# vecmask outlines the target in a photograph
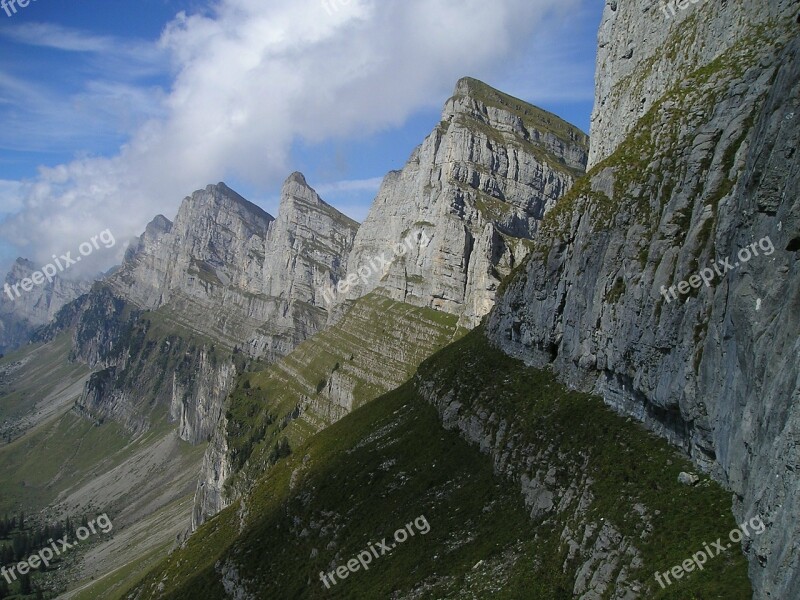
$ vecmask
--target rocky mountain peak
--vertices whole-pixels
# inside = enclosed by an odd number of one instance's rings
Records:
[[[0,289],[0,352],[5,352],[27,342],[32,331],[37,327],[48,323],[64,305],[79,297],[90,289],[93,280],[87,279],[65,279],[57,273],[50,281],[46,280],[40,285],[34,285],[32,289],[17,296],[12,292]],[[42,266],[20,256],[13,264],[5,278],[4,283],[10,286],[17,285],[26,278],[31,278],[34,272],[38,272]]]
[[[155,237],[163,233],[167,233],[171,230],[173,223],[163,215],[158,215],[146,226],[145,233],[146,235]]]
[[[14,262],[11,267],[8,274],[6,276],[5,281],[15,283],[22,277],[27,277],[35,268],[34,263],[28,259],[19,256]]]
[[[308,184],[306,179],[302,173],[298,172],[294,172],[285,181],[282,188],[278,219],[285,219],[290,216],[286,214],[295,211],[298,204],[304,204],[313,207],[336,211],[331,206],[324,202],[314,189]]]
[[[548,152],[550,161],[554,159],[579,175],[583,174],[587,160],[589,138],[584,132],[555,115],[496,89],[472,77],[465,77],[458,81],[453,94],[444,107],[442,118],[443,122],[455,122],[471,127],[496,130],[501,136],[513,136],[519,143],[538,146]]]
[[[174,224],[178,231],[209,219],[219,222],[223,222],[234,219],[248,226],[251,231],[256,232],[260,230],[264,232],[269,223],[275,218],[262,209],[244,198],[225,184],[221,182],[215,185],[208,185],[205,189],[196,191],[192,195],[185,198],[180,208]]]
[[[295,171],[288,177],[284,183],[284,186],[287,186],[293,183],[304,187],[308,187],[308,184],[304,174],[298,171]]]
[[[295,172],[285,181],[282,191],[278,219],[270,226],[266,241],[266,256],[264,272],[264,284],[269,294],[282,297],[289,293],[296,299],[317,306],[323,305],[318,293],[344,274],[343,265],[359,226],[356,222],[323,201],[314,189],[309,186],[303,174]]]
[[[500,280],[529,252],[527,241],[533,237],[543,216],[583,173],[588,151],[588,139],[579,129],[529,104],[502,93],[475,79],[465,78],[456,83],[455,95],[446,102],[442,121],[411,156],[404,170],[387,175],[365,222],[361,225],[348,261],[348,273],[360,273],[357,281],[347,286],[346,300],[353,300],[379,287],[393,299],[461,315],[464,323],[473,327],[492,306]],[[383,258],[384,267],[375,269],[377,257]]]

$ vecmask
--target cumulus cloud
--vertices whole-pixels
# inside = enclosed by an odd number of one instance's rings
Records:
[[[291,170],[289,160],[292,143],[299,140],[315,143],[399,125],[417,109],[440,103],[459,77],[498,65],[526,41],[549,16],[579,4],[578,0],[276,0],[220,0],[208,14],[178,14],[152,49],[135,48],[135,56],[167,51],[175,75],[171,88],[163,95],[130,92],[131,103],[157,101],[159,106],[150,108],[151,118],[139,126],[116,156],[80,159],[64,165],[40,168],[38,177],[23,184],[11,204],[21,209],[0,225],[1,234],[22,251],[41,259],[68,248],[109,227],[120,241],[137,234],[157,212],[172,217],[182,196],[209,183],[232,177],[255,186],[268,186],[284,179]],[[64,30],[41,28],[20,31],[29,43],[49,44],[68,52],[105,52],[114,43],[103,37],[75,36]],[[95,91],[118,98],[128,95],[125,88],[103,88]],[[376,179],[359,185],[377,186]]]

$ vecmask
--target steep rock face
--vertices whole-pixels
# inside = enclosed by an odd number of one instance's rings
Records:
[[[232,347],[249,338],[275,307],[272,300],[258,296],[263,262],[265,236],[272,217],[220,183],[194,193],[183,201],[174,224],[159,216],[148,226],[135,251],[129,253],[119,272],[108,281],[117,294],[145,310],[154,310],[166,306],[182,322]],[[239,318],[227,318],[230,313]]]
[[[159,351],[154,354],[120,351],[101,361],[97,348],[130,345],[126,328],[137,328],[123,317],[124,331],[111,331],[119,320],[103,316],[108,325],[103,331],[92,328],[93,318],[79,320],[78,332],[87,331],[77,353],[82,359],[109,370],[88,389],[83,402],[88,413],[111,418],[120,417],[133,431],[149,426],[141,400],[143,389],[158,397],[178,426],[180,437],[194,443],[206,441],[217,431],[226,397],[234,383],[236,368],[228,350],[240,348],[250,355],[273,361],[322,328],[329,319],[321,298],[325,283],[343,277],[345,257],[351,248],[358,224],[324,203],[298,172],[285,181],[277,220],[221,184],[204,189],[184,200],[174,224],[159,215],[148,227],[108,285],[115,296],[124,298],[134,307],[152,312],[171,323],[159,333],[163,338],[147,341]],[[193,526],[222,507],[222,487],[229,471],[225,439],[213,438],[205,456],[197,492]],[[158,364],[180,350],[187,351],[179,363],[195,376],[171,375]],[[137,370],[150,378],[133,384],[123,375],[139,361],[145,361]],[[141,331],[148,332],[150,316],[145,312]],[[174,330],[181,333],[175,339],[168,333]],[[147,383],[161,382],[157,390]],[[106,299],[112,305],[120,300]]]
[[[266,237],[266,256],[264,266],[264,292],[269,296],[294,299],[315,306],[325,306],[322,294],[325,285],[333,278],[341,277],[344,273],[345,258],[352,248],[354,238],[358,229],[358,224],[324,202],[314,190],[310,188],[302,174],[294,173],[289,177],[284,186],[277,219],[270,227]]]
[[[231,387],[241,361],[230,352],[172,322],[162,322],[163,315],[144,312],[116,295],[105,284],[98,284],[93,291],[63,309],[54,323],[40,333],[42,341],[47,341],[63,329],[73,328],[72,358],[94,369],[75,408],[88,418],[100,421],[113,420],[121,424],[134,435],[149,430],[152,424],[165,416],[177,424],[177,432],[180,438],[193,444],[207,441],[217,424],[225,397]]]
[[[32,273],[39,270],[39,266],[23,258],[18,258],[5,278],[4,285],[8,286],[0,295],[0,353],[12,350],[29,341],[33,330],[51,321],[62,307],[87,292],[91,286],[91,282],[86,280],[71,280],[62,278],[58,275],[54,276],[52,282],[46,281],[41,285],[34,285],[30,292],[25,292],[18,288],[21,293],[18,297],[11,286],[18,284],[24,279],[30,277]]]
[[[178,424],[178,434],[180,438],[195,444],[208,441],[220,420],[225,397],[229,392],[233,385],[237,371],[235,364],[231,361],[217,363],[213,356],[213,352],[203,348],[192,362],[192,378],[182,378],[178,371],[173,374],[173,386],[170,405],[170,418]]]
[[[220,420],[203,457],[200,474],[195,493],[192,514],[191,531],[194,531],[208,519],[230,505],[231,501],[225,492],[225,483],[233,472],[227,440],[225,433],[228,427],[228,420],[223,414]]]
[[[657,0],[607,0],[599,31],[595,101],[591,130],[592,139],[588,168],[592,167],[612,153],[634,128],[637,122],[671,88],[701,66],[706,65],[746,37],[741,35],[748,28],[748,35],[781,19],[791,18],[797,10],[797,0],[739,0],[735,2],[716,2],[704,0],[693,2],[684,9],[664,10],[668,3]]]
[[[219,421],[225,399],[248,355],[273,360],[322,327],[328,319],[327,312],[314,304],[321,282],[340,270],[358,225],[325,204],[297,173],[286,182],[281,205],[281,218],[277,221],[222,184],[206,188],[185,199],[174,223],[159,215],[127,253],[121,268],[86,296],[63,308],[55,322],[40,333],[45,341],[64,329],[74,328],[72,357],[98,370],[90,380],[78,407],[92,418],[118,420],[134,433],[149,429],[156,410],[163,410],[178,426],[179,437],[195,444],[209,440]]]
[[[728,9],[740,16],[722,20],[734,27],[701,55],[715,58],[690,75],[662,76],[663,82],[680,82],[651,102],[651,109],[634,125],[627,119],[629,98],[610,96],[601,112],[596,158],[609,152],[607,128],[632,132],[546,217],[536,249],[511,283],[487,322],[488,336],[508,353],[535,365],[551,364],[560,377],[574,387],[600,393],[611,407],[637,418],[685,450],[700,467],[714,475],[735,493],[734,511],[739,520],[761,514],[768,531],[745,546],[757,598],[800,597],[800,552],[793,540],[800,539],[800,482],[798,478],[800,347],[800,166],[798,159],[800,92],[800,50],[792,2],[690,5],[694,18],[685,18],[672,38],[707,39],[701,28],[714,25]],[[643,45],[649,27],[638,3],[608,3],[602,39],[620,39],[628,35]],[[598,64],[610,90],[633,85],[624,67],[612,72],[602,53]],[[750,27],[759,23],[782,8],[781,16],[766,27]],[[701,57],[694,56],[676,58],[677,63],[690,65]],[[705,286],[698,276],[702,271],[711,281]]]
[[[149,225],[135,250],[130,252],[120,271],[108,282],[118,293],[140,307],[151,310],[164,307],[186,326],[230,347],[240,346],[251,355],[273,360],[319,329],[328,319],[318,297],[323,281],[342,276],[343,257],[349,250],[358,225],[323,202],[299,174],[293,174],[284,185],[278,221],[222,184],[199,191],[184,200],[174,224],[159,216]]]
[[[403,171],[388,174],[365,222],[359,230],[347,266],[351,282],[333,294],[336,302],[357,298],[380,286],[395,299],[420,306],[432,307],[461,317],[463,323],[472,327],[490,310],[498,283],[523,258],[543,216],[583,173],[587,155],[587,136],[555,116],[495,90],[468,77],[458,82],[454,95],[445,106],[440,124],[412,155]]]
[[[403,383],[418,364],[446,340],[457,337],[456,316],[466,325],[472,325],[491,308],[499,282],[525,255],[543,216],[583,172],[588,149],[586,135],[558,118],[469,78],[458,81],[455,94],[446,104],[441,124],[414,153],[404,171],[388,173],[367,219],[352,241],[344,232],[340,215],[328,216],[329,209],[296,173],[287,181],[278,220],[269,227],[266,282],[270,295],[290,291],[310,304],[330,306],[334,325],[267,369],[263,392],[244,391],[265,400],[251,412],[271,411],[269,424],[250,424],[251,410],[217,430],[208,451],[195,502],[195,527],[246,491],[251,481],[270,466],[266,455],[285,426],[293,442],[335,422],[358,406]],[[294,251],[306,230],[317,232],[313,248],[332,268],[327,272],[314,270],[314,261],[298,260]],[[233,492],[224,490],[225,479],[232,474],[235,485]],[[352,246],[345,266],[334,259]],[[234,408],[248,402],[234,395],[228,404]],[[263,430],[267,440],[250,438]]]
[[[407,381],[422,361],[461,335],[454,316],[400,303],[378,294],[372,294],[355,302],[340,321],[298,346],[292,353],[269,366],[264,372],[248,376],[248,389],[236,389],[227,401],[226,413],[215,432],[205,456],[193,512],[193,529],[246,493],[252,484],[270,465],[269,455],[280,436],[288,436],[294,448],[310,436],[337,421],[352,411]]]

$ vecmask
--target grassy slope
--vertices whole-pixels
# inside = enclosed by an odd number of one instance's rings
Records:
[[[594,499],[584,517],[570,507],[563,513],[547,518],[543,525],[558,534],[544,537],[542,547],[553,562],[544,561],[542,574],[563,564],[567,554],[559,535],[564,525],[576,529],[576,518],[585,522],[609,521],[625,536],[636,541],[644,566],[632,575],[645,584],[645,598],[685,599],[690,598],[748,599],[752,595],[744,555],[735,549],[723,556],[712,559],[706,569],[663,591],[653,580],[653,572],[668,570],[719,537],[725,538],[736,525],[731,514],[731,495],[708,478],[694,488],[677,483],[680,471],[693,471],[693,465],[669,445],[635,423],[614,413],[597,397],[566,390],[550,372],[524,367],[520,362],[491,347],[479,328],[420,367],[420,381],[434,382],[440,394],[452,391],[468,415],[494,410],[501,417],[512,418],[516,425],[506,434],[508,439],[519,433],[514,445],[531,444],[526,456],[546,457],[537,467],[546,471],[554,468],[557,484],[564,487],[580,473],[593,479],[590,489]],[[645,507],[652,533],[632,508],[636,503]]]
[[[90,372],[85,365],[67,362],[71,343],[71,335],[63,332],[51,344],[38,344],[27,346],[0,359],[0,395],[0,422],[11,421],[28,414],[38,402],[59,391],[69,383],[78,380]],[[24,364],[17,370],[13,365],[20,362]],[[15,431],[14,437],[20,432]]]
[[[571,598],[573,580],[562,572],[566,551],[560,534],[574,513],[553,514],[540,523],[530,521],[516,485],[494,476],[490,459],[441,426],[438,415],[410,383],[366,405],[315,436],[269,472],[249,495],[204,525],[182,549],[156,568],[140,585],[141,598],[225,598],[216,564],[233,564],[249,590],[264,598],[534,598]],[[647,598],[750,598],[744,558],[735,550],[712,560],[707,567],[664,592],[652,588],[652,571],[666,570],[736,526],[729,514],[730,496],[710,482],[691,489],[676,483],[677,473],[690,466],[665,443],[608,410],[599,399],[566,391],[547,373],[531,369],[491,348],[478,330],[429,359],[420,370],[422,378],[452,390],[467,407],[487,400],[500,415],[516,416],[527,442],[541,446],[557,444],[565,461],[555,466],[568,468],[570,456],[589,456],[586,468],[596,483],[591,487],[595,498],[583,520],[610,519],[625,535],[640,535],[627,517],[633,503],[642,502],[652,516],[653,534],[638,541],[644,563],[639,579],[651,588]],[[321,584],[317,573],[342,564],[372,542],[380,540],[419,515],[425,515],[432,528],[426,537],[417,536],[374,562],[369,572],[358,571],[329,591]],[[561,470],[559,479],[580,474]]]
[[[100,543],[93,538],[81,552],[71,553],[58,570],[45,577],[34,576],[35,583],[59,587],[85,576],[86,582],[113,569],[112,576],[104,582],[115,581],[119,594],[140,578],[151,566],[164,558],[174,542],[175,536],[187,528],[192,508],[194,476],[202,459],[204,445],[193,447],[182,442],[164,443],[174,436],[174,424],[168,423],[166,411],[161,407],[153,412],[153,428],[134,439],[118,424],[108,421],[101,425],[81,417],[70,409],[84,387],[82,383],[89,371],[86,365],[68,362],[72,332],[68,330],[48,344],[30,345],[0,360],[4,374],[0,381],[0,415],[14,438],[11,443],[0,442],[0,514],[15,514],[21,510],[30,518],[60,519],[66,510],[72,514],[94,516],[106,511],[115,521],[114,538]],[[191,479],[192,488],[187,497],[175,501],[151,515],[131,514],[148,506],[158,507],[187,483]],[[162,478],[166,485],[148,487],[135,484],[143,478]],[[132,528],[148,527],[138,538],[131,539]],[[168,472],[170,465],[181,465],[180,477]],[[174,448],[168,455],[160,456],[151,449]],[[96,598],[115,597],[89,592]]]
[[[81,600],[118,600],[125,597],[125,592],[152,568],[166,557],[174,545],[176,536],[184,532],[187,524],[187,516],[192,510],[194,497],[192,493],[186,497],[178,499],[121,531],[117,531],[113,540],[95,549],[92,555],[86,560],[95,568],[93,572],[85,566],[80,570],[83,580],[74,582],[69,592],[63,595],[64,599]]]
[[[248,477],[258,477],[267,466],[268,456],[278,438],[287,436],[292,446],[300,445],[310,436],[360,406],[399,386],[411,377],[421,362],[465,331],[457,327],[457,318],[434,310],[410,306],[376,294],[371,294],[357,301],[341,321],[298,346],[291,354],[262,371],[245,376],[229,399],[227,436],[236,468],[244,467]],[[339,390],[347,390],[352,394],[353,407],[343,405]]]
[[[120,453],[125,449],[129,441],[121,426],[114,424],[99,427],[71,412],[67,412],[56,420],[0,449],[0,463],[4,464],[0,476],[0,488],[4,489],[0,502],[0,511],[21,509],[31,512],[45,507],[52,503],[59,493],[89,480],[95,472],[111,467],[121,459]]]

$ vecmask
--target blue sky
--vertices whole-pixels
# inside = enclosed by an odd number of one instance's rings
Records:
[[[439,121],[441,109],[459,76],[470,75],[557,114],[588,132],[592,106],[596,33],[603,5],[595,0],[297,0],[38,0],[9,17],[0,9],[0,236],[0,268],[20,254],[36,259],[69,249],[109,226],[122,241],[137,233],[159,211],[172,220],[182,197],[202,186],[222,180],[275,215],[281,183],[290,172],[300,170],[328,202],[361,221],[385,172],[402,167],[411,152]]]

